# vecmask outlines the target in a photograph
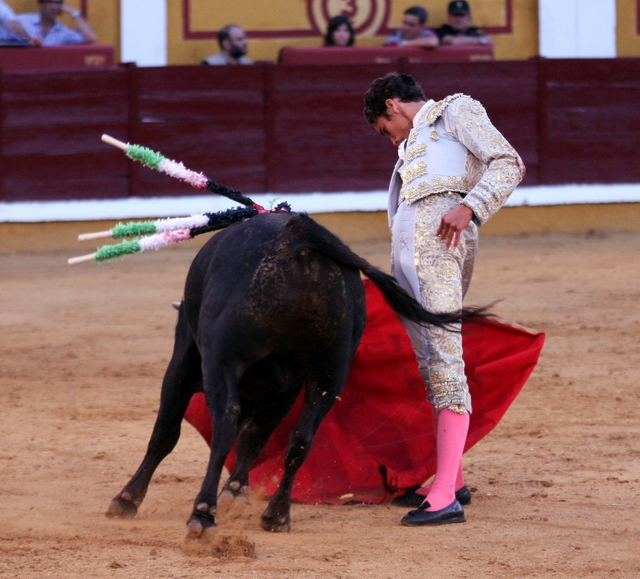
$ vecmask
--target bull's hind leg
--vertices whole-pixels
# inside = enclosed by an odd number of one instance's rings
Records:
[[[248,491],[249,479],[249,470],[266,445],[271,435],[289,412],[294,404],[300,391],[300,385],[294,386],[283,392],[274,393],[260,400],[258,404],[259,408],[254,411],[252,416],[243,426],[238,436],[236,444],[236,461],[234,469],[223,488],[218,500],[228,499],[232,500]]]
[[[176,337],[173,355],[164,377],[161,394],[160,406],[155,424],[144,459],[137,471],[123,489],[112,501],[105,513],[107,517],[131,518],[135,516],[146,494],[151,477],[162,460],[172,451],[179,439],[182,420],[192,396],[201,386],[200,355],[191,337],[185,320],[181,318],[176,329]]]
[[[352,356],[340,353],[335,355],[317,356],[314,362],[314,370],[307,375],[305,394],[302,412],[290,438],[284,465],[284,473],[277,491],[272,497],[261,518],[260,526],[265,530],[273,532],[288,532],[290,528],[290,497],[295,475],[304,462],[311,448],[314,436],[320,424],[335,402],[346,381]]]

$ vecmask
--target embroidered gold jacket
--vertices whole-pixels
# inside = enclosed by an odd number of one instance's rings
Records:
[[[499,210],[525,175],[525,166],[515,150],[491,123],[483,106],[477,101],[463,94],[454,94],[438,102],[431,101],[419,112],[407,139],[404,160],[399,160],[394,170],[389,189],[389,217],[391,222],[401,196],[409,203],[413,203],[427,196],[448,191],[459,192],[464,198],[462,202],[473,210],[475,218],[480,224],[484,223]]]

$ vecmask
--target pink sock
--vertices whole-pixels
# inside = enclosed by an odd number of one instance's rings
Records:
[[[462,468],[462,461],[457,472],[455,487],[455,491],[460,490],[465,484],[464,480],[464,476]],[[426,497],[429,493],[433,484],[433,480],[432,482],[428,483],[421,487],[416,490],[416,494],[420,494]]]
[[[461,459],[456,478],[455,487],[455,491],[459,490],[465,485],[464,476],[462,468],[462,461]],[[420,494],[426,497],[429,493],[431,489],[433,482],[427,484],[416,490],[416,494]],[[438,430],[438,413],[436,409],[432,407],[432,420],[434,431],[437,436]]]
[[[437,470],[435,479],[432,484],[427,497],[430,506],[426,511],[436,511],[446,507],[452,503],[455,497],[455,491],[463,485],[457,486],[458,482],[463,481],[461,470],[461,461],[469,425],[469,413],[459,414],[443,408],[438,417],[437,440]]]

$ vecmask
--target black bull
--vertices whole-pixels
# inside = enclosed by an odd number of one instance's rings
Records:
[[[303,409],[289,440],[282,480],[261,518],[261,527],[270,531],[287,531],[290,525],[290,495],[294,478],[309,452],[315,432],[343,388],[366,322],[365,295],[359,272],[366,274],[380,289],[392,308],[401,316],[421,323],[447,327],[461,320],[484,315],[476,309],[442,315],[427,312],[397,284],[395,280],[355,254],[334,235],[304,214],[263,214],[233,225],[211,238],[195,258],[187,277],[183,302],[180,308],[173,354],[163,381],[159,411],[145,457],[136,473],[108,507],[107,517],[135,517],[157,465],[174,449],[180,435],[181,422],[193,394],[203,390],[213,419],[213,436],[206,476],[187,524],[187,535],[195,539],[215,524],[218,488],[224,462],[236,439],[236,465],[220,495],[233,499],[247,492],[251,466],[304,387]]]

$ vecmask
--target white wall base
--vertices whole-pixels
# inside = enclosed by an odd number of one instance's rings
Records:
[[[176,217],[224,210],[239,205],[223,197],[211,194],[207,195],[160,198],[132,198],[109,200],[56,201],[46,202],[0,202],[0,222],[24,222],[79,221],[143,219],[158,217]],[[526,187],[517,188],[505,205],[510,207],[525,206],[552,206],[556,205],[640,202],[640,184],[604,185],[573,185]],[[387,191],[381,191],[355,192],[281,194],[246,194],[257,203],[269,208],[272,201],[288,201],[296,212],[323,213],[387,211]]]

